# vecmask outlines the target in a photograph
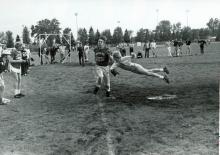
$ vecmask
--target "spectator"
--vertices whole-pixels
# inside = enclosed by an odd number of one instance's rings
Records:
[[[25,60],[22,60],[22,52],[21,54],[22,48],[22,43],[18,42],[15,45],[16,50],[12,50],[11,55],[11,57],[9,59],[10,65],[9,70],[14,73],[15,81],[15,93],[14,98],[20,98],[25,96],[25,95],[21,93],[21,63],[26,62]]]
[[[89,44],[87,43],[84,47],[85,57],[85,61],[86,63],[89,59],[88,58],[89,47]]]
[[[153,57],[157,57],[156,48],[157,46],[155,40],[153,40],[150,44],[151,52],[152,50]]]
[[[143,49],[145,52],[145,59],[146,57],[149,58],[149,54],[150,46],[150,42],[148,41],[146,42],[145,43]]]
[[[85,65],[84,51],[81,41],[80,43],[79,41],[77,49],[79,58],[79,64],[83,66]]]
[[[191,46],[191,41],[189,40],[187,40],[186,43],[187,48],[186,53],[187,55],[191,55],[191,49],[190,44]]]
[[[205,40],[201,40],[197,42],[200,44],[200,51],[203,56],[204,52],[204,45],[207,45]]]

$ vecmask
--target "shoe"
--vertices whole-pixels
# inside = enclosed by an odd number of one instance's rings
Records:
[[[97,93],[99,89],[99,87],[95,87],[94,91],[93,92],[94,94],[98,94]]]
[[[14,95],[14,98],[20,98],[22,97],[18,94]]]
[[[163,68],[163,69],[166,74],[169,74],[169,71],[166,66]]]
[[[106,91],[106,97],[110,97],[110,91]]]
[[[19,97],[24,97],[25,95],[21,93],[17,95],[21,96]]]
[[[165,75],[163,79],[165,82],[169,84],[170,82],[169,83],[169,78]]]

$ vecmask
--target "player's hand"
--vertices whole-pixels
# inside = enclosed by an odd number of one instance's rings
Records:
[[[111,72],[114,76],[119,75],[119,72],[114,69],[112,69]]]

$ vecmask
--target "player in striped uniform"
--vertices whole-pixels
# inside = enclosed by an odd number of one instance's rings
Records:
[[[96,86],[94,90],[94,94],[98,94],[97,93],[100,88],[102,84],[103,82],[105,87],[106,92],[106,96],[109,97],[110,95],[110,84],[109,67],[109,63],[111,60],[113,61],[110,50],[107,48],[105,43],[106,41],[106,37],[102,36],[101,36],[98,41],[98,47],[94,49],[95,56],[95,60],[96,64],[95,68]]]

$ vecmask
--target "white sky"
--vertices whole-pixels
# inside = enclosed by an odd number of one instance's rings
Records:
[[[62,28],[70,27],[75,35],[76,31],[76,18],[74,14],[76,11],[78,14],[77,19],[78,23],[78,27],[85,27],[88,31],[91,25],[95,32],[97,28],[101,31],[105,29],[110,29],[112,33],[116,26],[121,26],[124,32],[126,28],[135,32],[141,28],[155,29],[156,23],[164,19],[168,20],[172,23],[182,22],[182,27],[187,25],[187,15],[186,10],[189,10],[188,17],[188,23],[191,28],[199,28],[206,27],[206,24],[211,17],[220,19],[220,11],[219,13],[220,0],[0,0],[0,32],[10,30],[13,32],[14,38],[18,33],[20,36],[24,25],[29,28],[33,25],[36,25],[37,21],[44,19],[50,19],[55,18],[59,20]],[[159,10],[157,15],[156,9]],[[120,20],[120,23],[116,22]]]

